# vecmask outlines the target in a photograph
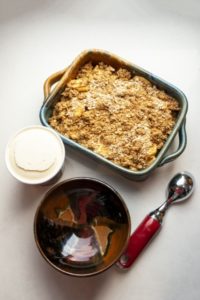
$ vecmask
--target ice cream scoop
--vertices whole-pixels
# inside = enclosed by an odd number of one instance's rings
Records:
[[[130,237],[127,248],[117,263],[117,266],[123,269],[128,269],[133,263],[151,239],[157,233],[161,226],[163,218],[167,209],[171,206],[171,204],[186,200],[190,197],[194,189],[194,179],[192,175],[187,172],[182,172],[175,175],[171,180],[168,185],[168,196],[166,201],[160,206],[145,217],[144,219]]]

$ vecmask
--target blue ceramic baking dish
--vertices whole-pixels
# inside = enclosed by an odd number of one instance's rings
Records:
[[[79,69],[86,63],[90,61],[95,62],[93,63],[103,62],[117,68],[127,68],[134,75],[139,75],[145,78],[162,90],[173,97],[179,102],[180,108],[176,123],[171,133],[163,146],[157,155],[156,158],[150,166],[143,170],[135,171],[122,167],[84,147],[76,142],[59,133],[64,143],[76,150],[78,150],[93,158],[103,164],[114,169],[119,172],[124,176],[136,181],[142,180],[148,177],[154,169],[174,160],[184,151],[187,142],[185,126],[186,116],[188,105],[187,99],[183,92],[173,85],[145,70],[113,54],[100,50],[93,49],[82,52],[72,63],[69,67],[50,76],[44,83],[44,95],[45,97],[44,102],[40,110],[40,117],[41,123],[45,126],[52,128],[47,121],[52,114],[52,110],[55,104],[58,100],[65,87],[67,82],[75,77]],[[177,149],[168,155],[168,151],[174,139],[178,135],[179,139],[179,144]]]

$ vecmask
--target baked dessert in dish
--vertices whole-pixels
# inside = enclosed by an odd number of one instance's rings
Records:
[[[53,112],[48,121],[51,126],[63,135],[73,140],[87,148],[121,166],[135,171],[144,169],[151,165],[173,129],[176,121],[180,106],[178,101],[163,90],[159,89],[144,77],[132,74],[130,71],[124,68],[114,68],[113,66],[100,62],[95,64],[88,62],[80,68],[75,78],[68,81],[65,88],[56,104],[53,108]]]

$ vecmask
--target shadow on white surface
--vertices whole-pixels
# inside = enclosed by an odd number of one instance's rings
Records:
[[[12,207],[12,212],[13,210],[16,214],[22,212],[29,211],[35,208],[35,206],[39,203],[38,200],[40,201],[43,194],[44,195],[51,187],[52,186],[33,185],[29,185],[18,182],[16,179],[12,178],[12,188],[10,191],[10,199],[11,201],[9,202]],[[14,199],[12,199],[12,198],[14,194]]]
[[[194,18],[199,18],[200,16],[200,1],[198,0],[177,0],[173,1],[165,0],[153,0],[149,2],[150,4],[156,8],[159,9],[164,12],[165,11],[171,13],[173,13],[184,16],[188,16]]]
[[[33,0],[35,1],[29,0],[20,0],[16,1],[8,0],[0,0],[0,22],[7,21],[11,20],[17,17],[21,17],[26,14],[33,13],[38,10],[41,11],[46,9],[50,6],[51,6],[54,1],[50,0],[41,0],[43,1],[37,0]],[[66,0],[65,2],[71,3],[75,2],[75,0]]]
[[[74,300],[78,299],[85,300],[90,300],[98,298],[99,300],[98,294],[102,294],[102,289],[106,289],[109,284],[109,280],[113,280],[113,276],[117,275],[117,270],[113,267],[106,271],[100,274],[95,276],[82,278],[76,277],[71,277],[67,275],[64,275],[55,270],[44,261],[44,262],[39,257],[35,257],[34,266],[35,271],[33,272],[38,272],[39,279],[42,279],[43,289],[46,290],[46,293],[49,293],[49,299],[56,299],[56,295],[59,295],[59,300],[66,299]]]
[[[16,1],[8,0],[0,0],[0,22],[8,21],[17,18],[24,16],[22,15],[33,13],[37,11],[43,12],[49,8],[56,12],[58,7],[63,7],[63,11],[70,16],[86,19],[84,18],[88,18],[88,11],[90,11],[90,18],[104,18],[108,20],[110,19],[123,18],[122,15],[126,15],[126,17],[131,18],[134,14],[141,13],[145,16],[146,14],[157,13],[161,15],[176,15],[195,19],[200,17],[200,0],[178,0],[174,1],[162,0],[154,0],[150,1],[146,0],[138,0],[134,1],[130,0],[125,0],[122,8],[121,5],[121,0],[116,0],[113,10],[113,0],[103,0],[99,2],[95,2],[90,0],[58,0],[54,1],[50,0],[42,0],[44,1],[36,0],[35,1],[29,0],[20,0]],[[119,7],[121,12],[117,17],[115,11],[119,11]]]

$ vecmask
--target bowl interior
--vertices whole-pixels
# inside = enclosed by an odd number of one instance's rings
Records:
[[[35,218],[35,234],[36,242],[42,255],[53,267],[66,274],[77,276],[89,276],[104,271],[117,261],[126,246],[130,231],[130,219],[128,211],[124,203],[119,194],[106,184],[100,181],[88,178],[76,178],[65,182],[58,185],[47,194],[38,209]]]

